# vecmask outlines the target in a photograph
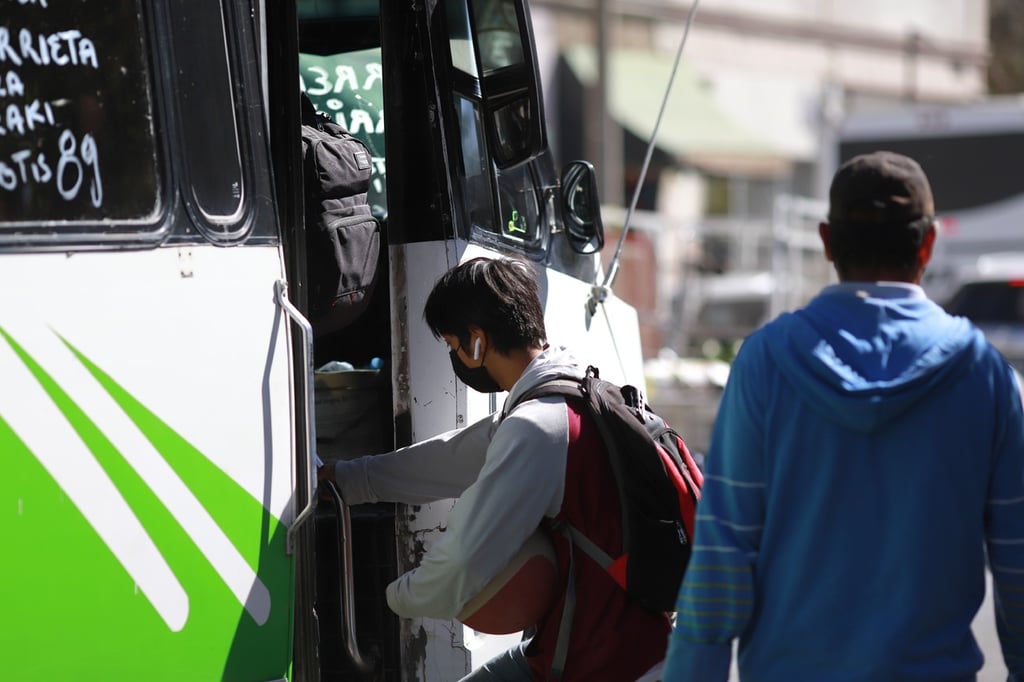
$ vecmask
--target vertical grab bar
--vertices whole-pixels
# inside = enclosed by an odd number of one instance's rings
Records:
[[[351,539],[351,516],[348,506],[343,500],[335,483],[329,479],[326,486],[337,509],[340,522],[338,526],[338,539],[339,563],[343,571],[341,590],[341,611],[340,618],[342,625],[343,639],[342,643],[352,665],[359,674],[366,675],[375,672],[376,664],[371,658],[363,655],[359,648],[356,631],[354,598],[354,569]]]
[[[275,299],[277,303],[287,315],[301,329],[302,345],[302,361],[304,369],[305,383],[304,399],[305,403],[303,429],[305,433],[305,453],[296,460],[300,464],[297,478],[304,478],[306,498],[304,506],[295,516],[286,536],[286,551],[290,556],[294,551],[294,538],[301,526],[311,518],[316,506],[315,483],[316,467],[315,456],[314,408],[315,410],[313,366],[313,332],[311,324],[287,297],[287,281],[277,280],[275,284]]]
[[[317,459],[315,452],[315,394],[313,368],[313,333],[311,324],[291,302],[287,297],[287,283],[279,279],[275,284],[275,298],[277,303],[301,329],[303,345],[302,362],[305,369],[305,390],[304,431],[306,435],[306,456],[297,459],[305,464],[305,471],[297,472],[300,477],[304,475],[306,486],[306,504],[295,517],[286,535],[286,551],[291,555],[294,551],[294,537],[300,527],[313,516],[317,500],[315,478]],[[353,666],[363,675],[372,673],[377,666],[359,650],[356,634],[354,598],[354,568],[351,545],[351,515],[335,484],[329,481],[327,487],[337,507],[340,520],[338,544],[339,562],[344,572],[344,583],[341,587],[341,620],[343,627],[343,646]]]

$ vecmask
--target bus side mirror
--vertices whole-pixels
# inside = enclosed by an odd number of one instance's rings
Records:
[[[562,216],[566,235],[573,250],[580,254],[592,254],[600,251],[604,245],[604,231],[600,213],[600,204],[595,170],[592,164],[586,161],[573,161],[564,167],[561,178]]]

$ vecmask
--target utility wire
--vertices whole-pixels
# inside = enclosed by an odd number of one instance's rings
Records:
[[[647,148],[639,176],[625,218],[624,223],[617,247],[602,284],[593,288],[589,306],[592,314],[596,309],[596,305],[607,297],[618,273],[622,250],[650,163],[659,131],[682,56],[700,0],[693,0],[686,22],[684,32],[677,51],[671,73],[654,127]]]

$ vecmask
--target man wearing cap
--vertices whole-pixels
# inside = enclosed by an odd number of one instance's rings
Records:
[[[925,174],[915,160],[886,151],[852,158],[838,170],[831,185],[828,221],[818,227],[827,259],[834,264],[840,283],[827,287],[804,308],[779,317],[747,338],[734,363],[711,439],[691,561],[678,598],[678,613],[664,675],[664,681],[723,682],[728,678],[734,637],[739,639],[738,666],[742,681],[973,681],[984,660],[969,627],[985,596],[986,559],[993,575],[996,623],[1010,680],[1024,682],[1024,431],[1020,387],[1012,369],[967,320],[948,315],[918,287],[936,238],[933,197]]]

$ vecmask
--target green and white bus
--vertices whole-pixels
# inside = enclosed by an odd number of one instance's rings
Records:
[[[415,680],[451,682],[509,643],[449,622],[398,619],[386,607],[383,586],[413,565],[441,530],[451,502],[417,507],[370,505],[350,510],[334,495],[315,492],[314,460],[386,451],[481,418],[503,398],[466,392],[421,318],[425,296],[442,271],[475,255],[515,255],[535,264],[552,341],[578,346],[611,380],[641,382],[642,373],[636,312],[613,295],[593,295],[601,274],[593,170],[574,162],[560,175],[548,149],[529,11],[523,0],[6,0],[0,13],[0,425],[1,671],[13,680]],[[371,202],[381,226],[376,286],[363,316],[337,333],[324,334],[308,321],[310,281],[301,158],[299,95],[302,90],[327,114],[364,139],[374,160]],[[345,364],[353,371],[317,372],[316,367]]]

